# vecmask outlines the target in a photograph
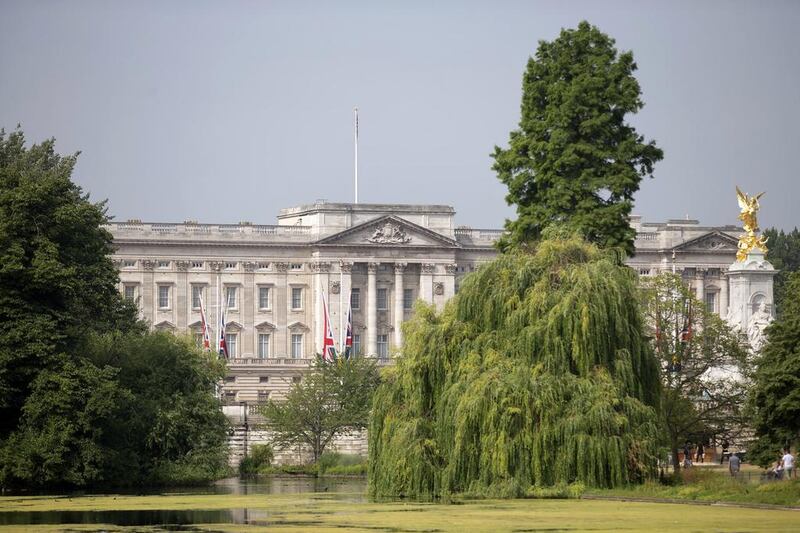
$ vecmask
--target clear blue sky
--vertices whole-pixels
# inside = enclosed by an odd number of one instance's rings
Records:
[[[82,151],[74,178],[96,199],[108,198],[110,212],[120,220],[239,222],[274,223],[279,208],[317,200],[352,201],[352,107],[360,107],[360,198],[361,202],[441,203],[455,206],[458,224],[497,228],[513,212],[504,202],[504,189],[490,169],[493,145],[504,145],[518,122],[522,72],[539,39],[552,40],[560,30],[586,19],[616,39],[619,49],[633,50],[646,106],[632,121],[644,136],[656,140],[666,153],[652,180],[644,181],[634,210],[650,221],[689,216],[710,224],[736,223],[735,183],[749,192],[764,190],[762,226],[799,226],[800,183],[797,160],[800,142],[800,1],[627,2],[482,2],[58,1],[0,1],[0,125],[9,131],[19,122],[31,142],[54,136],[60,152]]]

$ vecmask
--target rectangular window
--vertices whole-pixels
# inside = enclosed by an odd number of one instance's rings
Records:
[[[203,261],[192,261],[191,264],[191,268],[195,269],[199,269],[203,267]]]
[[[270,334],[258,333],[258,358],[268,358],[270,355]]]
[[[355,310],[360,309],[360,289],[354,287],[351,292],[350,299],[351,308]]]
[[[229,333],[225,335],[225,341],[229,359],[237,357],[237,339],[238,335],[235,333]]]
[[[259,378],[259,382],[260,384],[264,384],[269,382],[269,376],[260,376]]]
[[[303,354],[302,344],[303,338],[303,334],[292,334],[291,339],[291,354],[293,358],[302,358]]]
[[[292,297],[291,298],[291,303],[292,309],[302,309],[302,288],[297,287],[293,287],[291,293]]]
[[[302,270],[303,268],[303,264],[301,263],[290,263],[290,270],[296,270],[294,271]]]
[[[225,270],[235,270],[237,267],[237,262],[225,262],[224,265]]]
[[[403,294],[403,306],[404,310],[411,310],[413,306],[414,299],[413,298],[413,289],[404,289]]]
[[[164,309],[168,309],[170,306],[170,287],[165,285],[158,285],[158,304],[159,308]]]
[[[136,261],[134,260],[124,260],[123,263],[123,267],[126,268],[132,268],[136,266]]]
[[[203,292],[203,287],[200,285],[192,285],[192,299],[191,301],[192,309],[200,309],[201,305],[201,300]]]
[[[134,285],[125,285],[124,288],[124,298],[131,301],[134,301],[136,297],[136,286]]]
[[[384,310],[388,309],[387,292],[388,292],[386,288],[377,288],[377,310]]]
[[[352,348],[353,352],[352,354],[353,356],[357,356],[361,354],[361,336],[360,334],[356,334],[354,335],[353,336],[353,343]]]
[[[377,354],[378,358],[388,358],[388,335],[384,334],[378,334],[377,337],[377,349],[378,353]]]
[[[158,268],[169,268],[170,264],[170,261],[166,261],[160,260],[157,264]]]
[[[237,303],[236,299],[237,293],[236,287],[226,287],[225,292],[226,308],[231,309],[237,309]]]
[[[270,309],[270,287],[258,287],[258,305],[259,309]]]
[[[705,296],[705,300],[708,311],[713,312],[717,312],[716,305],[716,292],[707,292]]]
[[[258,402],[260,403],[264,403],[268,401],[269,397],[269,391],[259,391],[258,394]]]

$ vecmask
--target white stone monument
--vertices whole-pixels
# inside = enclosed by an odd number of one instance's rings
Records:
[[[730,290],[730,300],[726,319],[731,326],[746,336],[754,353],[760,351],[766,340],[764,331],[773,318],[773,277],[778,273],[765,257],[766,250],[766,241],[762,236],[758,236],[757,212],[760,207],[758,201],[763,193],[750,198],[737,188],[737,194],[741,211],[739,217],[747,234],[740,236],[736,261],[730,266],[727,273]]]

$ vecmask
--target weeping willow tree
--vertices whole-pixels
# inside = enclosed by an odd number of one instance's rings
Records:
[[[635,273],[620,264],[617,258],[573,236],[544,240],[533,253],[513,252],[504,254],[465,279],[458,294],[441,313],[419,302],[415,318],[406,324],[404,354],[387,373],[374,398],[369,437],[369,485],[372,496],[406,495],[423,499],[465,492],[520,495],[531,487],[580,482],[588,486],[611,487],[641,480],[654,475],[658,428],[656,409],[660,388],[658,365],[642,333],[642,321],[636,303]]]

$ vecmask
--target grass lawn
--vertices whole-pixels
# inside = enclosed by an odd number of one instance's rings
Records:
[[[684,483],[672,486],[667,486],[654,482],[625,488],[606,490],[588,490],[586,495],[613,496],[632,498],[659,498],[697,501],[779,505],[800,507],[800,480],[759,482],[761,470],[755,469],[743,471],[738,478],[732,478],[726,469],[693,468],[683,473]],[[752,476],[747,475],[752,472]]]
[[[80,510],[230,509],[234,517],[243,518],[246,511],[253,525],[237,524],[201,524],[194,527],[193,531],[419,531],[551,531],[555,530],[624,531],[798,531],[800,527],[800,512],[796,511],[628,502],[576,500],[482,500],[450,505],[412,502],[356,503],[342,500],[348,495],[337,494],[249,495],[90,496],[75,498],[35,497],[0,497],[0,511],[25,510],[29,511]],[[0,526],[0,533],[14,531],[58,531],[66,529],[84,531],[126,531],[124,527],[93,525],[26,526]],[[138,526],[127,531],[154,531],[158,529]]]

